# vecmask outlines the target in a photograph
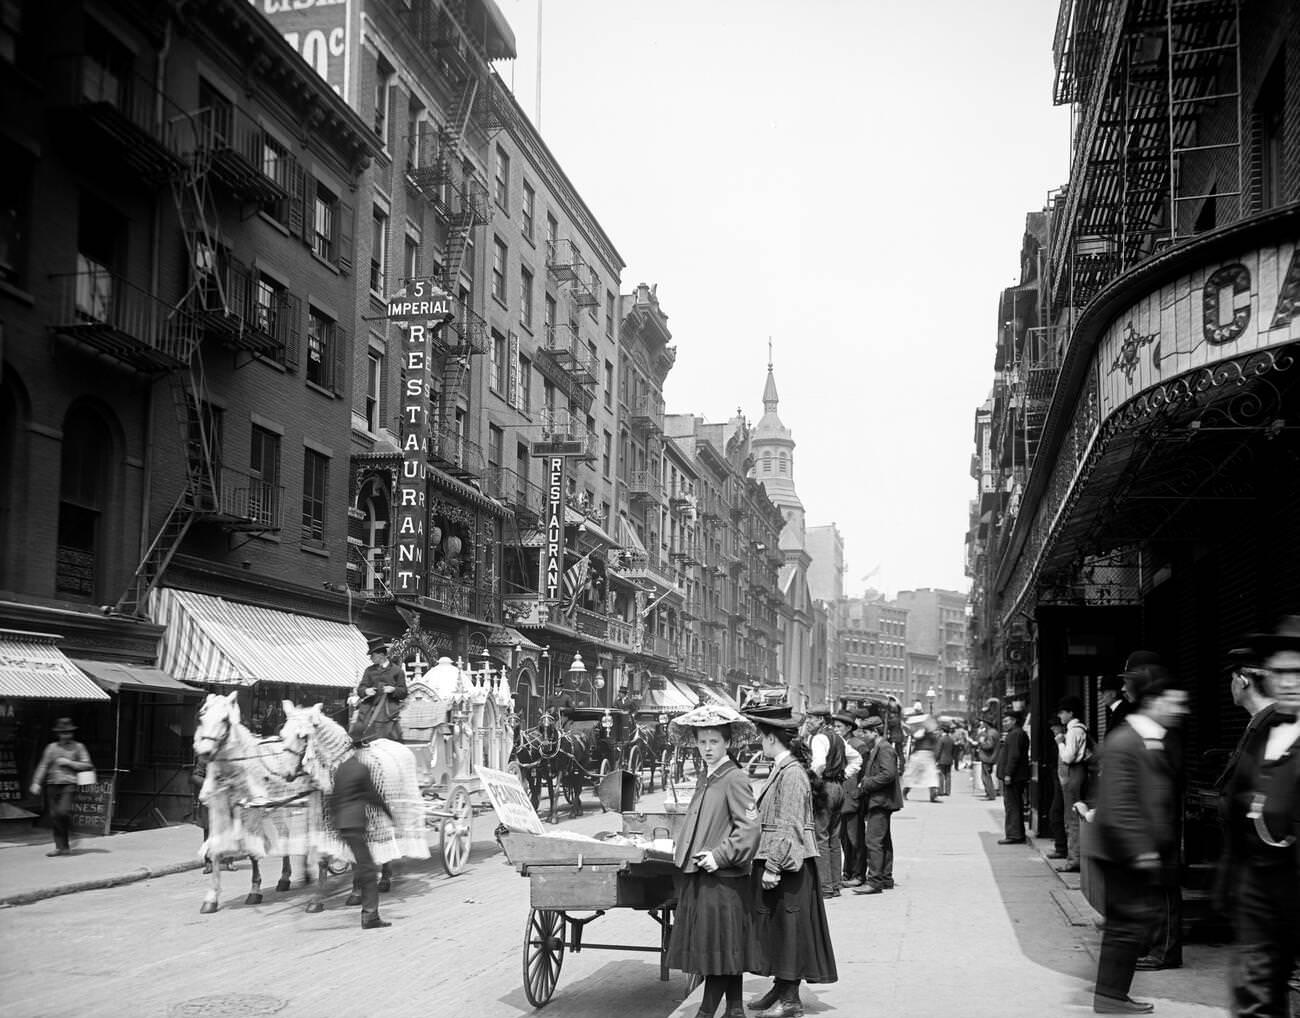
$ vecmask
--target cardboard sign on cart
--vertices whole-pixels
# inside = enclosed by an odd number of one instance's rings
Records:
[[[475,770],[493,807],[499,822],[513,832],[542,835],[544,831],[540,818],[532,804],[531,799],[518,777],[512,773],[476,766]]]

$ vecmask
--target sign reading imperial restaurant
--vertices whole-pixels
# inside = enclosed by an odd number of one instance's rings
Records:
[[[543,598],[548,601],[558,601],[561,597],[564,566],[565,481],[566,463],[564,455],[551,455],[544,457],[546,508],[543,522],[544,530],[541,587]]]
[[[427,506],[427,447],[432,386],[430,355],[430,342],[437,330],[453,317],[453,298],[430,279],[411,279],[403,293],[386,300],[387,320],[405,324],[402,342],[402,360],[405,378],[401,398],[401,442],[402,460],[394,507],[395,559],[391,587],[398,596],[418,596],[424,589]]]

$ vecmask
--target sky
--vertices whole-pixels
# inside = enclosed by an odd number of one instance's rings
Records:
[[[846,544],[846,594],[931,587],[965,590],[964,540],[975,482],[970,476],[974,413],[990,391],[999,293],[1016,282],[1024,222],[1068,176],[1069,109],[1052,105],[1052,42],[1058,4],[1049,0],[571,0],[497,0],[516,33],[519,58],[496,66],[537,122],[538,17],[541,13],[541,135],[625,260],[621,290],[656,282],[678,354],[664,387],[667,410],[723,421],[740,409],[757,424],[771,337],[782,420],[796,439],[794,478],[810,525],[836,523]]]

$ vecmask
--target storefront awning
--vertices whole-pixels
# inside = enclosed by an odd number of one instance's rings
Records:
[[[367,641],[355,626],[229,601],[219,597],[171,588],[158,588],[150,595],[150,618],[166,627],[159,662],[161,668],[185,682],[244,686],[263,681],[341,689],[355,686],[367,661]]]
[[[646,555],[647,551],[643,543],[636,533],[635,529],[626,516],[619,516],[617,528],[617,543],[620,548],[642,555]]]
[[[666,713],[681,713],[696,707],[696,698],[669,679],[663,677],[663,689],[645,688],[642,704],[642,710],[657,710]]]
[[[109,693],[132,692],[146,692],[163,693],[197,698],[203,696],[203,691],[178,680],[158,669],[119,663],[76,658],[71,659],[76,666],[88,674],[95,683]]]
[[[703,697],[707,703],[728,707],[739,710],[739,706],[735,700],[724,692],[701,683],[686,683],[685,685],[698,696]]]
[[[9,630],[0,630],[0,698],[105,701],[110,698],[56,646],[57,636]]]

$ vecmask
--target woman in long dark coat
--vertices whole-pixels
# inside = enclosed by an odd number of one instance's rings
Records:
[[[754,928],[759,964],[749,971],[775,979],[770,991],[750,1003],[755,1018],[797,1018],[804,1014],[799,995],[799,982],[834,983],[838,977],[819,881],[813,798],[820,783],[808,769],[804,746],[795,742],[800,720],[746,715],[757,725],[764,755],[773,761],[772,771],[758,793],[760,840],[750,883],[755,903]]]
[[[705,977],[703,996],[696,1018],[712,1018],[725,994],[727,1018],[746,1018],[741,997],[743,974],[753,967],[752,900],[749,889],[750,868],[758,842],[757,810],[747,776],[728,755],[733,723],[744,721],[739,714],[730,708],[708,705],[682,715],[673,723],[692,732],[705,769],[700,777],[675,848],[675,861],[681,872],[678,884],[678,904],[667,957],[668,966]]]

